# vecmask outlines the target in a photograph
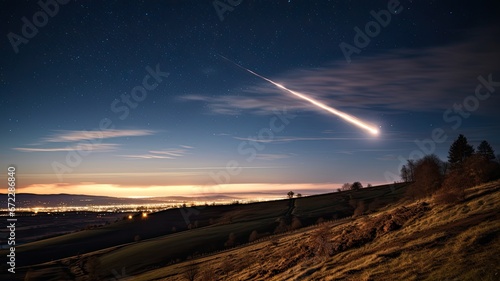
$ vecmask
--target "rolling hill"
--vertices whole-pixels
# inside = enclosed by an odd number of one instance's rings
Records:
[[[386,185],[358,190],[267,202],[166,210],[144,217],[137,215],[131,220],[125,220],[102,228],[83,231],[19,246],[16,251],[19,262],[19,281],[26,272],[31,280],[88,280],[89,275],[96,274],[101,279],[131,276],[129,280],[183,280],[184,271],[191,268],[201,268],[197,280],[202,280],[201,275],[213,274],[213,280],[396,280],[399,273],[407,280],[421,280],[438,273],[447,276],[448,272],[436,268],[436,262],[452,267],[451,263],[446,263],[443,257],[460,254],[462,267],[469,261],[477,268],[489,269],[498,272],[498,251],[485,251],[498,243],[498,216],[500,181],[468,190],[467,198],[464,202],[451,206],[437,204],[430,198],[419,203],[402,199],[409,184]],[[290,230],[297,219],[303,227],[289,232],[279,233],[280,224]],[[413,261],[420,262],[418,275],[410,266]],[[457,253],[456,248],[465,251],[477,259]],[[382,273],[390,263],[391,267],[386,278]],[[253,232],[257,233],[253,243],[247,243]],[[485,262],[482,266],[477,265],[478,261]],[[470,276],[477,277],[479,271]],[[432,259],[435,253],[439,259]]]

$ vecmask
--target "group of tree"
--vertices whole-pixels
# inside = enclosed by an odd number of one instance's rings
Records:
[[[494,151],[490,144],[486,141],[482,141],[476,149],[469,143],[466,137],[460,134],[457,139],[453,142],[449,149],[447,162],[442,161],[439,157],[434,154],[424,156],[423,158],[416,160],[408,160],[406,164],[401,168],[400,175],[402,180],[406,182],[414,182],[409,189],[409,193],[413,198],[424,197],[435,193],[439,190],[440,194],[459,199],[463,197],[464,193],[464,189],[470,187],[493,180],[500,178],[500,159],[496,159]]]
[[[355,182],[351,184],[349,183],[344,183],[340,189],[338,191],[356,190],[359,190],[363,188],[363,185],[358,181]],[[371,184],[368,185],[371,186]]]
[[[290,199],[292,199],[295,194],[293,191],[289,191],[287,194],[287,197]],[[301,193],[297,193],[296,196],[296,198],[301,198],[302,196],[302,194]]]

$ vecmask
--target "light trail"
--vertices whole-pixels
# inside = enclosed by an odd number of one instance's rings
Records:
[[[307,101],[312,104],[335,115],[340,117],[346,121],[366,130],[374,135],[378,135],[379,133],[378,129],[368,124],[353,116],[333,108],[325,104],[307,96],[306,95],[289,89],[284,86],[269,79],[250,70],[219,54],[223,58],[234,64],[242,69],[247,71],[252,74],[262,79],[271,83],[279,88],[284,90],[290,93],[295,96]]]

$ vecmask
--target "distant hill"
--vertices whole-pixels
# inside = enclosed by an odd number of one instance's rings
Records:
[[[210,202],[220,200],[236,200],[240,198],[221,195],[213,195],[202,197],[169,196],[162,197],[140,198],[127,198],[103,196],[82,195],[68,194],[46,194],[18,193],[16,196],[16,206],[19,208],[54,207],[67,206],[83,207],[91,205],[107,205],[130,204],[134,204],[141,205],[141,204],[182,202],[201,201],[205,201]],[[6,202],[7,198],[7,194],[0,194],[0,206],[7,206]]]
[[[16,206],[19,208],[46,207],[71,206],[77,206],[79,207],[91,205],[124,204],[144,204],[150,202],[149,200],[141,199],[100,196],[83,195],[63,194],[46,194],[18,193],[16,196]],[[0,194],[0,202],[1,206],[7,205],[5,204],[7,196],[4,194]]]

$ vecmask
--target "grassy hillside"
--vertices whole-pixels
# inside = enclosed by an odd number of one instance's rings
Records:
[[[155,280],[188,280],[184,278],[185,271],[197,269],[196,280],[472,280],[500,280],[500,180],[466,190],[466,199],[461,203],[449,205],[436,204],[432,198],[408,204],[393,205],[379,212],[352,220],[341,220],[303,229],[272,240],[255,243],[218,254],[195,259],[153,270],[124,280],[150,281]]]
[[[151,214],[145,219],[139,215],[130,220],[125,220],[118,223],[103,227],[30,243],[17,247],[18,272],[26,272],[30,267],[35,273],[29,273],[40,277],[33,280],[75,280],[88,273],[86,266],[90,256],[98,257],[100,277],[113,278],[112,270],[127,269],[128,274],[136,274],[181,261],[191,256],[228,248],[224,245],[232,232],[234,238],[233,245],[246,244],[252,231],[257,231],[260,237],[272,234],[282,219],[289,224],[292,217],[300,219],[306,227],[320,219],[340,218],[353,215],[356,206],[353,202],[366,202],[365,206],[378,207],[393,203],[399,199],[407,188],[408,184],[398,184],[363,189],[359,191],[351,191],[300,198],[242,205],[220,206],[209,206],[197,209],[189,208],[183,210],[173,209]],[[196,224],[198,227],[188,230],[187,218],[192,225]],[[142,239],[138,242],[133,242],[136,236]],[[176,232],[172,232],[172,227],[176,227]]]

